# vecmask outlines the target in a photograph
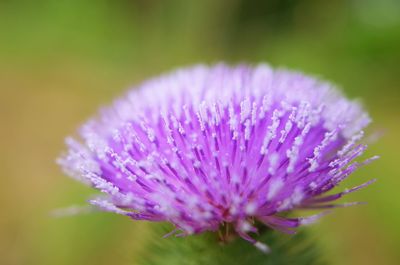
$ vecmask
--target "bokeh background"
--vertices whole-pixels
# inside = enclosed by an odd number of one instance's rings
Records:
[[[177,0],[169,1],[157,0],[52,0],[22,1],[0,0],[0,171],[1,175],[0,196],[0,264],[8,265],[15,264],[135,264],[137,253],[144,245],[148,236],[146,223],[134,222],[125,217],[104,213],[83,214],[64,218],[52,218],[49,213],[53,210],[74,205],[84,205],[92,190],[64,176],[54,162],[62,150],[64,137],[70,134],[102,105],[109,103],[126,89],[144,79],[174,68],[201,62],[268,62],[272,65],[296,69],[330,80],[339,85],[350,98],[361,98],[374,120],[369,130],[370,135],[382,134],[381,138],[371,145],[367,155],[381,154],[381,159],[361,169],[342,186],[346,187],[377,177],[377,183],[348,197],[346,201],[357,200],[369,201],[368,205],[338,210],[308,230],[312,232],[332,264],[351,265],[364,264],[400,264],[400,166],[399,161],[400,139],[400,0],[351,0],[347,1],[283,0],[260,1],[250,0],[203,0],[199,1]]]

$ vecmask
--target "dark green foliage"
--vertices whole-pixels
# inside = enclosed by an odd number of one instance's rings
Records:
[[[255,235],[258,240],[267,244],[271,249],[271,253],[265,254],[248,242],[240,238],[235,238],[232,242],[226,243],[221,243],[216,233],[206,233],[199,235],[178,238],[172,237],[166,238],[162,238],[163,233],[165,234],[167,230],[162,226],[158,226],[154,231],[150,241],[138,261],[140,265],[242,265],[293,265],[312,265],[327,264],[321,260],[321,256],[315,242],[311,240],[304,230],[293,236],[284,235],[269,229],[264,229],[259,236]]]

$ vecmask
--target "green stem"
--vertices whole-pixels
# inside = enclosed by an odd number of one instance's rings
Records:
[[[221,241],[217,233],[210,232],[199,235],[178,238],[174,237],[162,238],[163,235],[167,233],[165,226],[158,224],[154,229],[150,240],[139,259],[139,264],[144,265],[247,265],[307,265],[328,264],[322,261],[319,249],[316,243],[305,231],[301,231],[297,234],[292,236],[285,235],[267,228],[262,228],[259,235],[254,235],[254,238],[270,246],[271,252],[267,254],[262,252],[248,242],[236,236],[225,242]]]

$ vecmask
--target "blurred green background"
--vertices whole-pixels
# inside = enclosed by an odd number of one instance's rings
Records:
[[[22,1],[0,0],[0,148],[0,169],[1,175],[0,198],[0,264],[135,264],[136,254],[145,245],[148,223],[134,222],[125,217],[104,213],[85,214],[66,218],[52,218],[49,214],[52,210],[73,205],[83,205],[92,190],[64,176],[55,164],[55,159],[64,148],[63,139],[103,104],[107,104],[130,86],[166,70],[201,62],[268,62],[274,66],[284,66],[322,77],[340,85],[348,96],[362,99],[374,120],[368,133],[383,132],[381,139],[370,146],[367,156],[381,154],[381,159],[359,170],[343,187],[347,187],[377,177],[378,183],[348,197],[345,201],[359,200],[368,201],[369,205],[337,210],[313,227],[308,228],[319,242],[327,258],[334,264],[400,264],[400,178],[399,174],[400,124],[400,1],[390,0],[317,1],[311,0],[280,0],[265,1],[243,0],[222,1],[212,0],[193,1],[183,0],[164,1],[148,0],[52,0]]]

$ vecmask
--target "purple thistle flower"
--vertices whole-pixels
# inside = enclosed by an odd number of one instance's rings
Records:
[[[100,117],[86,123],[80,130],[81,141],[67,138],[69,151],[58,160],[66,173],[104,192],[105,196],[92,199],[90,203],[104,210],[126,215],[137,220],[162,221],[171,222],[182,235],[218,230],[221,225],[228,224],[233,226],[238,235],[265,251],[269,248],[247,235],[256,231],[253,220],[257,220],[274,229],[287,233],[294,233],[296,227],[312,223],[325,213],[301,218],[287,218],[281,214],[294,209],[324,209],[351,204],[334,205],[334,201],[373,182],[369,182],[336,194],[324,195],[347,177],[362,164],[352,161],[365,151],[366,146],[358,143],[363,135],[362,129],[371,121],[358,103],[347,100],[333,86],[298,73],[272,69],[266,65],[229,67],[224,65],[218,65],[210,68],[201,66],[181,70],[146,82],[115,102],[113,106],[102,111]],[[363,163],[367,163],[377,157],[373,157]]]

